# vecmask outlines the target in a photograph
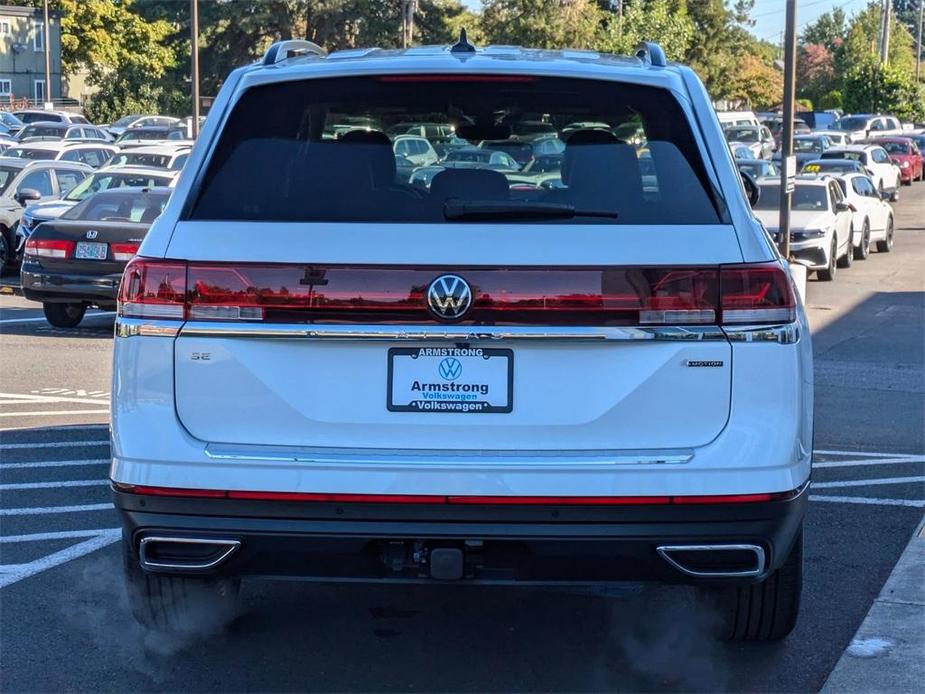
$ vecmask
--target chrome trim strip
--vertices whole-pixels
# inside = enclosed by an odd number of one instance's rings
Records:
[[[463,326],[294,324],[229,323],[188,321],[180,331],[180,336],[334,340],[425,341],[429,340],[468,341],[493,340],[572,340],[595,341],[643,341],[647,340],[690,341],[724,340],[726,334],[717,326],[599,327],[577,326]]]
[[[180,332],[181,323],[174,320],[163,320],[117,317],[114,330],[116,338],[126,338],[136,336],[147,336],[176,337]]]
[[[147,536],[141,539],[139,547],[139,563],[142,568],[148,570],[175,570],[202,571],[211,569],[216,567],[228,559],[240,546],[241,542],[237,540],[209,539],[160,536]],[[149,546],[154,542],[166,544],[190,544],[211,545],[223,548],[220,555],[211,561],[199,562],[169,562],[148,560],[147,554]]]
[[[773,325],[744,325],[740,326],[728,325],[723,326],[723,331],[731,342],[773,342],[781,344],[796,344],[800,338],[800,324],[796,323]]]
[[[568,450],[500,451],[458,451],[407,449],[381,450],[338,448],[311,448],[305,447],[281,449],[258,445],[218,446],[209,444],[204,451],[210,459],[247,462],[294,463],[356,467],[415,467],[465,469],[470,470],[484,468],[544,468],[610,467],[616,465],[655,465],[688,463],[695,456],[692,450],[672,450],[572,451]]]
[[[766,555],[764,549],[758,545],[748,544],[727,544],[725,545],[661,545],[656,548],[659,555],[670,565],[677,570],[686,575],[694,577],[756,577],[763,574],[766,564]],[[754,552],[755,558],[755,568],[742,571],[704,571],[687,568],[670,556],[671,552],[680,551],[709,552],[734,551],[741,550]]]

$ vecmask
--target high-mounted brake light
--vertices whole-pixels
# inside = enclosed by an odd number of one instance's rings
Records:
[[[53,240],[29,238],[26,243],[25,254],[33,256],[45,258],[64,259],[71,257],[75,247],[75,242],[67,240]]]
[[[414,75],[385,75],[378,78],[380,82],[399,83],[416,83],[427,82],[431,83],[464,82],[495,83],[527,83],[536,81],[535,77],[527,75],[499,75],[477,74],[418,74]]]

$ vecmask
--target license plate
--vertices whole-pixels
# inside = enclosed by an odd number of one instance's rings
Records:
[[[75,259],[106,260],[108,252],[108,244],[104,243],[84,242],[78,242],[76,247],[75,254]]]
[[[512,412],[513,352],[509,349],[469,348],[393,348],[388,350],[388,364],[387,407],[390,412],[490,413],[508,413]]]

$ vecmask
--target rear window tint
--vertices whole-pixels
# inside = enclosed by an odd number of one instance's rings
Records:
[[[432,76],[404,76],[313,79],[254,87],[243,94],[225,126],[196,197],[187,212],[188,219],[223,220],[458,223],[476,221],[447,211],[468,205],[535,212],[499,215],[507,222],[574,224],[717,224],[725,214],[712,189],[686,117],[674,97],[665,89],[603,81],[554,78],[472,76],[471,81]],[[439,143],[440,161],[414,163],[412,170],[395,167],[395,137],[417,124],[427,133],[438,122],[457,137]],[[534,166],[534,158],[547,155],[548,148],[563,149],[561,167]],[[581,212],[576,216],[535,214],[536,209],[556,205]]]

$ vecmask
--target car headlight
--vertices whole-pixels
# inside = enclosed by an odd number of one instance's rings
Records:
[[[900,165],[903,168],[908,168],[910,165],[911,164],[907,161],[902,161]]]
[[[794,236],[801,238],[817,238],[824,237],[826,233],[825,230],[819,229],[807,229],[794,232]]]

